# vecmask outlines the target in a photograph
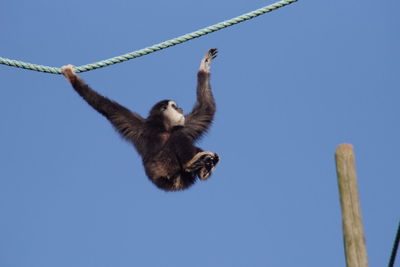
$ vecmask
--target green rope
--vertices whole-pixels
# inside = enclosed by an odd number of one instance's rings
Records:
[[[210,26],[178,37],[173,39],[168,40],[158,44],[116,57],[90,64],[75,67],[75,71],[78,73],[92,70],[119,63],[155,52],[202,36],[251,19],[297,1],[298,0],[282,0],[275,3],[245,14]],[[0,57],[0,64],[21,68],[54,74],[61,74],[61,68],[51,67],[42,65],[38,65],[29,63]]]

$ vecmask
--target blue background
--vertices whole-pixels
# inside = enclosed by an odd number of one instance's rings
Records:
[[[195,100],[196,72],[202,56],[211,47],[219,47],[220,53],[212,67],[212,83],[218,107],[215,123],[210,132],[199,144],[202,148],[220,153],[221,161],[211,180],[200,182],[185,192],[166,193],[157,189],[145,176],[140,159],[132,147],[118,136],[106,120],[90,108],[72,89],[62,76],[34,72],[0,65],[0,267],[173,266],[344,266],[340,209],[334,159],[335,147],[342,143],[352,143],[355,149],[361,202],[370,266],[385,266],[389,259],[400,211],[400,167],[399,84],[400,38],[399,1],[333,1],[301,0],[296,3],[255,19],[172,48],[120,64],[82,74],[83,78],[96,90],[145,116],[153,103],[166,98],[175,99],[188,113]],[[204,27],[267,5],[273,1],[247,0],[97,1],[4,0],[0,2],[0,56],[49,66],[81,65],[127,53]]]

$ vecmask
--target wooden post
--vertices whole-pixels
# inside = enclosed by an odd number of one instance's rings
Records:
[[[342,144],[337,147],[335,156],[341,207],[342,211],[342,221],[346,262],[347,267],[368,267],[368,262],[365,241],[364,231],[362,222],[357,181],[353,148],[351,144]]]
[[[395,260],[396,256],[400,241],[400,223],[399,223],[396,236],[395,239],[393,247],[392,252],[389,263],[388,267],[394,267]]]

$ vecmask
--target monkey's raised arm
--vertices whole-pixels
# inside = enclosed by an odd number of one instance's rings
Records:
[[[192,111],[186,116],[185,121],[185,131],[195,140],[199,138],[207,131],[211,124],[213,120],[216,109],[215,101],[211,90],[210,81],[210,72],[209,72],[212,60],[217,56],[217,50],[218,49],[214,48],[209,50],[203,58],[201,62],[199,70],[197,76],[198,76],[197,93],[197,101]]]
[[[117,103],[106,98],[90,88],[73,70],[73,65],[69,65],[62,67],[62,69],[64,75],[78,94],[91,106],[110,121],[120,134],[125,138],[131,141],[136,145],[138,138],[142,131],[144,123],[144,119],[138,114],[134,113]]]

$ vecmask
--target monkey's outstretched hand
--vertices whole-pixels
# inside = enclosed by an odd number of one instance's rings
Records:
[[[61,68],[62,72],[65,77],[71,84],[77,79],[77,75],[74,71],[73,68],[75,67],[72,65],[66,65],[62,67]]]
[[[212,60],[216,58],[218,50],[217,48],[212,48],[207,52],[201,61],[201,62],[200,66],[199,71],[209,72],[211,65]]]

